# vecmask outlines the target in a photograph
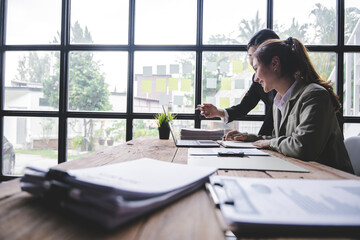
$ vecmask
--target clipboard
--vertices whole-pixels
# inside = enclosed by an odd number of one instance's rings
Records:
[[[237,237],[315,237],[319,236],[324,237],[360,237],[360,195],[351,191],[360,188],[360,181],[356,180],[315,180],[293,179],[248,178],[214,175],[210,177],[210,183],[206,183],[206,188],[210,195],[216,207],[220,210],[229,228]]]

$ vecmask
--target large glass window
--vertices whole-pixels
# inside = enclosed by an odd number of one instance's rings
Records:
[[[360,116],[360,59],[360,53],[346,53],[344,57],[345,62],[344,67],[344,104],[343,102],[344,114],[346,116]]]
[[[191,0],[154,0],[150,1],[146,0],[136,0],[135,25],[135,44],[156,45],[172,45],[176,44],[181,45],[196,44],[196,23],[197,1]]]
[[[103,119],[83,118],[69,118],[67,126],[68,130],[67,137],[68,135],[67,148],[67,160],[71,160],[79,158],[95,152],[103,150],[109,147],[118,145],[125,142],[126,128],[126,120]]]
[[[204,52],[203,55],[202,94],[202,103],[210,103],[223,109],[239,104],[251,85],[254,71],[248,60],[247,52]],[[264,104],[261,100],[259,103],[249,114],[264,114],[265,108]]]
[[[6,1],[7,5],[6,34],[6,43],[11,45],[16,44],[28,45],[39,44],[59,44],[59,42],[53,42],[54,37],[59,35],[61,27],[61,0],[54,0],[50,1],[46,0],[34,0],[30,1],[18,0],[10,0]]]
[[[344,31],[345,44],[354,45],[360,45],[360,1],[356,0],[345,0],[345,33]]]
[[[69,70],[69,93],[68,95],[69,109],[76,111],[113,111],[124,112],[126,109],[127,71],[127,52],[96,52],[78,51],[70,53]]]
[[[170,108],[172,112],[189,113],[194,111],[195,102],[194,101],[194,94],[195,90],[194,86],[195,82],[195,52],[135,52],[134,75],[134,112],[162,112],[161,105],[166,105]]]
[[[129,0],[108,0],[100,2],[96,0],[71,0],[71,25],[73,28],[71,35],[71,43],[80,44],[128,44],[128,30],[129,8]],[[82,25],[85,37],[78,38],[80,31],[82,31],[81,27]]]
[[[360,124],[358,123],[348,123],[344,124],[344,129],[343,134],[344,132],[344,137],[345,139],[351,137],[356,136],[360,136]]]
[[[285,39],[290,36],[299,38],[304,44],[320,44],[333,45],[337,43],[336,31],[337,27],[336,4],[336,0],[308,1],[310,0],[302,1],[301,3],[287,0],[274,0],[274,29],[279,35],[281,39]]]
[[[43,110],[50,111],[57,110],[59,105],[58,101],[59,97],[59,71],[60,67],[59,52],[41,51],[11,51],[5,53],[5,87],[4,108],[10,110]]]
[[[334,89],[336,89],[337,82],[336,59],[336,53],[328,52],[311,52],[310,51],[309,56],[315,69],[322,79],[326,81],[331,81],[334,85]]]
[[[3,157],[3,167],[2,174],[7,175],[23,175],[25,166],[33,166],[42,168],[51,167],[58,163],[58,119],[45,117],[4,117],[4,124],[3,149],[2,155]]]
[[[255,33],[261,29],[266,28],[266,0],[253,0],[250,2],[235,0],[204,0],[203,31],[203,43],[206,44],[247,44],[250,39]]]

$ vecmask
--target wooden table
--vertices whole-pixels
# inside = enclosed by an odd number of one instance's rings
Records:
[[[177,239],[181,240],[190,239],[202,239],[213,240],[225,239],[224,231],[226,227],[219,213],[215,208],[204,188],[164,208],[110,232],[77,218],[65,211],[44,206],[42,202],[33,197],[29,194],[20,190],[19,178],[0,184],[0,239],[34,239],[38,240],[45,239],[104,239],[145,240]],[[176,148],[171,140],[159,140],[158,138],[142,137],[85,157],[58,165],[57,168],[64,169],[72,169],[90,167],[138,159],[145,157],[171,162],[187,164],[187,148]],[[272,154],[309,170],[311,173],[301,173],[266,171],[229,171],[219,170],[216,174],[235,176],[250,177],[273,178],[335,179],[360,179],[353,175],[313,162],[304,162],[296,159],[285,157],[278,153],[267,151]]]

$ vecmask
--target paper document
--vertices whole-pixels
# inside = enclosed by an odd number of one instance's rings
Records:
[[[223,147],[230,148],[258,148],[252,144],[252,142],[233,141],[219,141],[217,142],[223,146]]]
[[[222,212],[229,225],[233,227],[235,231],[241,229],[240,234],[245,234],[248,232],[254,234],[266,234],[266,230],[273,233],[277,231],[284,233],[288,230],[293,232],[310,231],[310,233],[317,232],[317,227],[325,226],[329,226],[328,230],[324,232],[323,228],[318,229],[324,234],[337,228],[340,231],[342,227],[349,226],[349,230],[359,229],[358,234],[360,233],[360,180],[320,180],[286,179],[250,178],[215,176],[209,178]]]
[[[47,201],[61,206],[61,207],[76,213],[101,225],[107,228],[113,228],[170,203],[202,187],[208,181],[208,177],[217,170],[213,167],[198,167],[172,163],[146,158],[142,159],[90,168],[71,170],[66,171],[57,169],[51,169],[46,171],[33,168],[26,168],[25,176],[21,178],[21,187],[23,191],[26,191]]]
[[[222,148],[189,148],[188,153],[188,155],[193,156],[217,156],[218,154],[218,152],[231,151],[243,152],[245,156],[270,156],[270,154],[264,152],[258,149],[254,148],[233,148],[230,150],[229,150]]]
[[[207,156],[200,156],[188,155],[188,165],[199,166],[215,167],[219,169],[245,170],[277,171],[300,172],[309,172],[309,171],[292,163],[289,162],[274,156],[255,156],[233,157],[229,157]]]
[[[132,192],[139,195],[155,195],[174,190],[180,188],[209,175],[209,173],[216,171],[216,168],[210,167],[202,167],[190,168],[186,165],[169,163],[156,160],[143,158],[138,160],[123,162],[122,163],[106,165],[98,167],[72,170],[66,172],[77,180],[75,181],[90,182],[93,184],[110,187],[131,193]]]

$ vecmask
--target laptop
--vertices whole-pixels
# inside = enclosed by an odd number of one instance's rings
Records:
[[[173,130],[172,123],[170,122],[166,111],[164,105],[162,105],[163,110],[167,119],[169,123],[170,131],[172,138],[173,139],[176,146],[179,147],[220,147],[220,144],[212,140],[178,140],[175,135]]]

